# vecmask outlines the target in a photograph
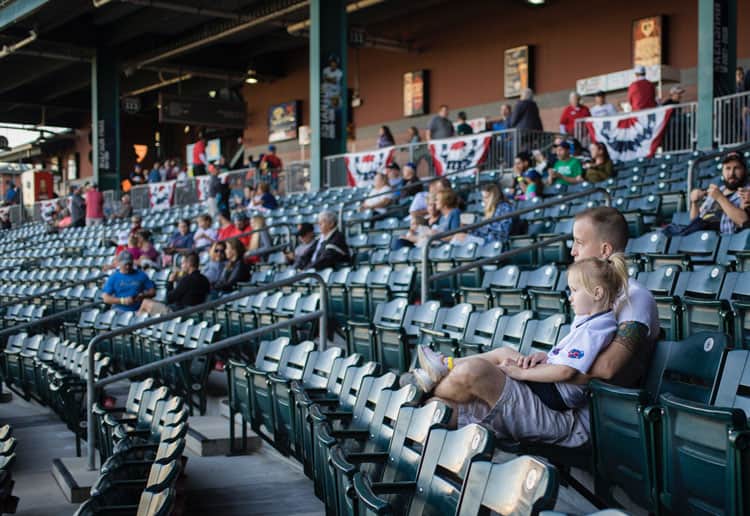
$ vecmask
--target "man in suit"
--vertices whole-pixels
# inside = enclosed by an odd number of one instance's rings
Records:
[[[316,242],[312,245],[301,259],[298,268],[303,269],[313,268],[317,270],[344,265],[349,265],[351,262],[350,252],[344,234],[337,227],[337,217],[332,211],[325,211],[319,214],[318,220],[318,224],[320,228],[320,235]]]
[[[540,131],[543,129],[538,107],[536,103],[533,99],[533,92],[530,88],[526,88],[521,93],[520,99],[513,108],[509,124],[510,128],[514,128]]]

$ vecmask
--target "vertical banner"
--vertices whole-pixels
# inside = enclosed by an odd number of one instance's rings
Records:
[[[491,138],[491,134],[479,134],[461,137],[436,140],[431,140],[429,144],[430,153],[432,157],[436,175],[441,175],[459,171],[463,171],[462,175],[472,175],[476,173],[477,167],[485,161],[489,150]]]
[[[197,193],[198,200],[205,201],[208,197],[209,187],[209,183],[210,175],[204,175],[195,178]]]
[[[348,185],[360,187],[370,186],[376,173],[384,171],[386,166],[393,160],[394,147],[388,147],[372,151],[347,154],[344,159],[346,164]]]
[[[120,108],[121,110],[119,79],[120,69],[118,60],[106,50],[98,50],[92,64],[93,68],[92,101],[97,103],[96,118],[92,123],[96,123],[96,133],[95,150],[98,160],[98,169],[94,171],[94,180],[97,181],[101,190],[120,190],[120,146],[121,142],[120,131]],[[131,160],[124,164],[125,170],[132,170],[134,164]]]
[[[148,185],[149,191],[149,205],[151,209],[161,210],[162,209],[167,209],[171,207],[175,183],[173,180],[169,182],[153,183]]]

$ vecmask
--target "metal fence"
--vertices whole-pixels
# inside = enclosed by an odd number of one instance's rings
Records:
[[[738,145],[750,141],[750,92],[744,92],[721,97],[714,98],[714,139],[719,148],[723,148]]]
[[[521,151],[546,148],[554,141],[555,133],[517,129],[511,129],[488,133],[491,137],[489,152],[486,160],[479,168],[483,170],[508,169],[512,167],[515,156]],[[402,166],[408,162],[415,163],[418,177],[427,177],[434,176],[435,170],[432,157],[429,148],[429,142],[417,142],[412,144],[398,145],[394,147],[393,159]],[[326,157],[324,161],[324,186],[329,188],[347,186],[346,154],[341,154]]]
[[[668,123],[661,143],[660,152],[678,153],[694,151],[697,138],[697,102],[691,102],[682,104],[670,105],[673,110]],[[585,148],[592,142],[586,123],[595,120],[594,116],[576,120],[574,136]],[[623,113],[619,115],[607,118],[617,121],[632,117],[635,113]]]

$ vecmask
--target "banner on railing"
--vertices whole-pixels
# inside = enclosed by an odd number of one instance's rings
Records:
[[[476,172],[476,168],[486,160],[490,146],[491,134],[485,133],[454,138],[435,140],[431,140],[429,144],[430,153],[432,157],[436,175],[441,175],[460,170],[466,171],[462,175],[472,175]]]
[[[149,184],[149,204],[151,209],[167,209],[171,207],[175,183],[173,180],[169,182],[165,182]]]
[[[385,148],[363,152],[346,154],[344,159],[346,164],[348,184],[356,187],[370,186],[376,173],[384,171],[386,166],[393,160],[394,147]]]
[[[671,107],[661,107],[628,114],[587,119],[586,126],[591,140],[602,143],[607,147],[610,157],[614,161],[627,161],[639,158],[652,157],[660,146],[673,110]]]

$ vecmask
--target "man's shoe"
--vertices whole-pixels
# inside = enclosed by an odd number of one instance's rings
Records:
[[[418,346],[418,360],[422,369],[429,377],[434,385],[439,382],[450,372],[447,366],[443,361],[444,356],[440,353],[434,351],[427,346]]]

